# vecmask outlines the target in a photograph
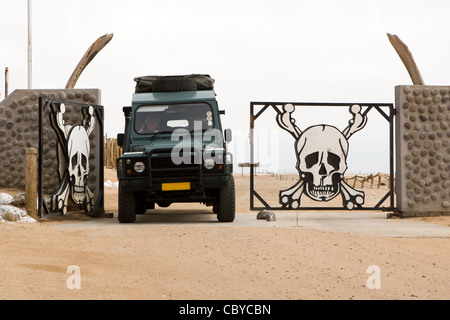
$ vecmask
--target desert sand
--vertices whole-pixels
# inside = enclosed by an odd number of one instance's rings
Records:
[[[328,232],[304,228],[289,228],[263,227],[237,227],[215,223],[200,226],[187,223],[159,224],[119,224],[105,228],[61,227],[66,224],[93,219],[82,213],[71,213],[65,216],[44,217],[35,223],[0,223],[0,258],[1,262],[0,281],[0,299],[132,299],[173,300],[186,299],[201,300],[220,299],[240,300],[357,299],[450,299],[450,238],[400,238],[365,236],[346,233]],[[292,180],[278,180],[271,177],[257,177],[255,189],[276,205],[278,191],[293,184]],[[237,211],[256,217],[256,212],[249,210],[249,177],[236,174]],[[114,213],[114,218],[96,218],[117,220],[117,188],[105,187],[105,211]],[[196,204],[177,204],[166,209],[156,208],[158,212],[164,210],[192,210],[209,214],[212,209]],[[380,269],[379,288],[372,289],[368,280],[371,275],[370,266],[376,265]],[[70,289],[67,282],[72,275],[71,266],[78,266],[80,288]],[[450,216],[413,219],[450,226]],[[114,169],[105,169],[105,181],[117,182]],[[386,193],[387,189],[366,189],[365,193],[374,193],[375,198]]]

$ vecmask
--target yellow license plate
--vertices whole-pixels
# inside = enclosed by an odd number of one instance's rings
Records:
[[[180,183],[162,183],[162,191],[175,191],[186,190],[190,190],[190,182],[182,182]]]

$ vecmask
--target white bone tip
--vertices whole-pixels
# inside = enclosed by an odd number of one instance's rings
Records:
[[[284,107],[284,111],[288,112],[289,113],[293,112],[295,109],[295,107],[291,104],[286,104]]]
[[[350,110],[351,110],[352,113],[359,113],[361,110],[361,106],[357,105],[352,105]]]

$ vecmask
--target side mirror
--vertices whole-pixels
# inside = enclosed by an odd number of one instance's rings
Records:
[[[124,109],[123,110],[125,117],[130,117],[131,111],[132,111],[132,107],[126,106],[122,108]]]
[[[124,135],[123,133],[119,133],[121,134],[117,134],[117,142],[118,146],[123,147]]]
[[[230,129],[226,129],[225,128],[224,133],[225,142],[231,142],[232,140],[232,130]]]

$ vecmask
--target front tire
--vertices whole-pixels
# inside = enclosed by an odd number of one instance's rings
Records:
[[[119,192],[119,201],[118,208],[119,206],[118,218],[119,222],[124,223],[128,223],[135,222],[136,218],[136,209],[135,194],[131,192]]]
[[[216,206],[215,211],[217,211],[217,218],[219,222],[233,222],[235,218],[235,191],[234,176],[230,175],[229,183],[227,187],[220,188]]]

